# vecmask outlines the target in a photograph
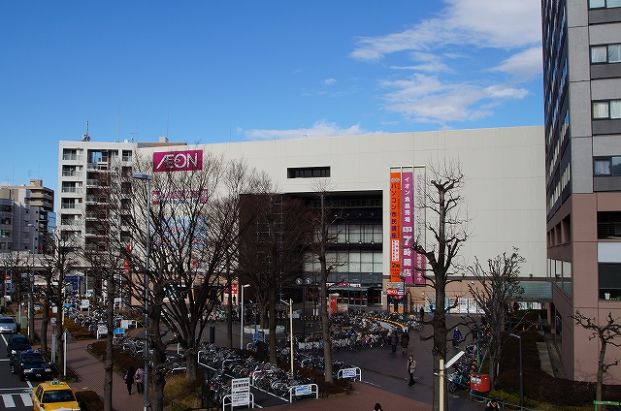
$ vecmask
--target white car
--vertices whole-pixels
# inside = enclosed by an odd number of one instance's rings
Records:
[[[14,318],[5,316],[6,317],[0,317],[0,333],[16,333],[17,331],[17,325]]]

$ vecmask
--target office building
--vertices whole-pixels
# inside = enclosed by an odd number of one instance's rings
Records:
[[[553,284],[553,302],[550,306],[550,322],[563,365],[565,376],[570,379],[595,381],[599,351],[597,340],[590,340],[591,333],[576,325],[572,316],[579,312],[602,323],[610,312],[615,318],[621,317],[621,2],[617,0],[542,0],[543,62],[545,114],[545,154],[547,241],[547,272]],[[605,383],[619,384],[621,380],[621,367],[612,367],[607,374]],[[606,361],[611,362],[620,357],[621,351],[609,346]]]

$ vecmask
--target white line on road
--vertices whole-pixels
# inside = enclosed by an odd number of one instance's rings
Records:
[[[24,387],[16,387],[12,388],[0,388],[0,391],[12,391],[23,392],[28,391],[28,389]]]
[[[15,403],[13,399],[11,394],[2,394],[1,396],[4,403],[5,408],[11,408],[15,407]]]
[[[32,383],[30,381],[26,381],[27,384],[29,388],[30,389],[34,388],[33,387]]]
[[[4,335],[5,334],[0,334],[0,337],[1,335],[3,342],[4,340],[5,345],[8,345],[8,343]]]
[[[11,360],[9,359],[0,359],[0,362],[8,362]]]
[[[28,407],[33,405],[31,397],[29,394],[25,394],[23,393],[21,394],[20,395],[21,399],[24,405]]]

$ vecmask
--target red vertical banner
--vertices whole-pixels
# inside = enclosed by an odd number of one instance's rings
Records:
[[[401,255],[400,251],[401,217],[400,211],[401,199],[401,171],[390,171],[390,207],[389,211],[390,227],[390,282],[397,282],[401,281],[401,263],[400,259]]]
[[[412,169],[406,169],[402,172],[401,189],[401,266],[403,275],[403,281],[407,284],[413,284],[414,280],[414,265],[416,258],[416,254],[412,248],[414,241],[414,215],[413,211],[414,201],[414,186],[413,173]]]

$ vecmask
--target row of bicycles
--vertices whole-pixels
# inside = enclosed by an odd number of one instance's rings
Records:
[[[250,378],[251,385],[257,389],[283,398],[287,398],[292,387],[314,383],[312,379],[302,376],[299,372],[300,368],[311,368],[320,372],[324,370],[323,358],[311,355],[301,355],[297,360],[296,372],[292,374],[273,364],[259,361],[251,355],[244,355],[241,351],[209,344],[203,346],[199,352],[199,363],[207,369],[204,387],[207,393],[209,402],[217,404],[221,404],[225,396],[230,394],[230,383],[233,378]],[[336,362],[332,365],[335,377],[340,369],[348,367],[344,362]],[[287,350],[278,350],[283,355],[288,355]],[[279,360],[286,360],[282,356]]]

